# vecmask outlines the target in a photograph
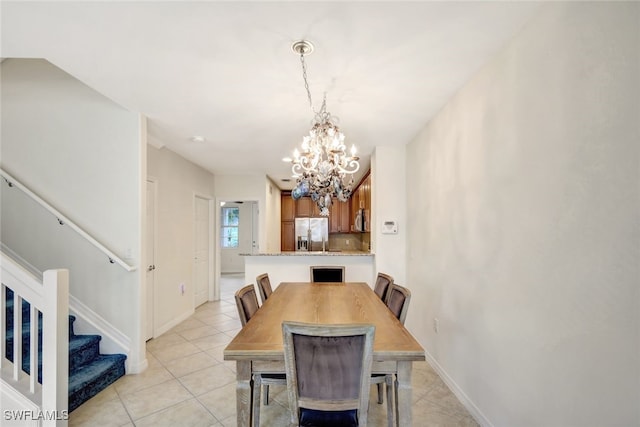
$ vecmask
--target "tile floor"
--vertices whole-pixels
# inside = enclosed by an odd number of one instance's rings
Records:
[[[241,327],[233,297],[234,292],[245,284],[242,275],[230,275],[225,277],[221,286],[221,300],[200,305],[192,316],[161,336],[147,342],[147,355],[149,366],[142,374],[124,376],[70,414],[69,426],[181,426],[236,426],[235,379],[235,362],[223,361],[223,350]],[[426,362],[416,362],[413,371],[413,418],[415,426],[474,426],[478,425],[444,383]],[[270,386],[270,404],[261,408],[261,425],[272,427],[288,425],[286,387]],[[374,385],[371,394],[369,426],[386,426],[386,404],[376,404],[376,390]]]

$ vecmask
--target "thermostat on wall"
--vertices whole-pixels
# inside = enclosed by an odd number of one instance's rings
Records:
[[[381,231],[384,234],[397,234],[398,230],[397,229],[397,225],[396,221],[383,221]]]

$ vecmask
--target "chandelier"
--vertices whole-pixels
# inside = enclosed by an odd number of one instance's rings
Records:
[[[345,137],[338,127],[338,120],[326,110],[326,92],[319,112],[314,111],[308,83],[304,56],[313,52],[313,46],[310,42],[303,40],[292,44],[292,50],[300,56],[304,82],[310,106],[315,115],[308,136],[304,136],[300,149],[293,152],[292,167],[293,175],[296,179],[296,186],[292,192],[292,196],[295,200],[308,195],[317,205],[322,216],[328,216],[330,207],[334,199],[344,202],[348,200],[353,190],[354,181],[353,174],[359,170],[359,158],[355,156],[356,148],[352,146],[349,154],[346,154]]]

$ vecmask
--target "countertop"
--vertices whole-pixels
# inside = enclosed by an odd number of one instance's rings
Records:
[[[263,253],[252,254],[248,253],[244,253],[238,254],[241,256],[306,256],[373,256],[374,254],[370,252],[358,251],[291,251],[287,251],[285,252]]]

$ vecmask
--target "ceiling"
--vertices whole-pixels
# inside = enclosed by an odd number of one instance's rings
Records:
[[[539,3],[499,1],[387,2],[338,1],[328,2],[206,2],[161,1],[123,2],[1,2],[1,58],[44,58],[124,107],[148,116],[149,143],[171,150],[215,174],[265,174],[284,190],[294,186],[281,180],[291,177],[290,165],[281,160],[292,153],[309,129],[312,115],[304,86],[299,56],[292,52],[292,43],[303,38],[312,41],[316,50],[306,58],[309,83],[315,110],[319,109],[326,91],[328,111],[338,117],[348,146],[356,144],[365,171],[375,146],[407,144],[470,77],[516,34],[537,9]],[[204,142],[191,140],[195,135],[205,137]]]

